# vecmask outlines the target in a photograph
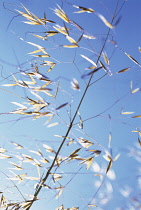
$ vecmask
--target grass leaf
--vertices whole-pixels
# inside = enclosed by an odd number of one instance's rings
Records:
[[[103,22],[106,26],[112,29],[114,28],[114,26],[106,20],[106,18],[102,15],[97,13],[97,15]]]

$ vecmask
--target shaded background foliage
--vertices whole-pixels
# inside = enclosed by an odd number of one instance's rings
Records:
[[[23,205],[29,203],[24,200],[32,200],[35,191],[49,169],[57,151],[75,113],[90,78],[93,75],[88,91],[73,123],[72,128],[59,155],[59,162],[53,167],[49,176],[41,190],[35,203],[31,209],[59,209],[76,207],[73,209],[135,209],[140,208],[140,115],[140,45],[140,22],[139,15],[140,1],[136,1],[136,6],[133,1],[90,1],[37,1],[33,4],[27,0],[19,2],[14,1],[1,3],[1,23],[2,27],[1,34],[2,45],[1,56],[1,123],[1,162],[3,169],[0,176],[2,184],[1,189],[1,208],[16,209],[29,209]],[[71,29],[67,31],[64,27],[65,32],[76,41],[80,38],[79,47],[71,48],[62,47],[65,45],[72,45],[70,38],[66,38],[67,34],[59,33],[44,40],[32,35],[44,36],[46,31],[53,30],[58,31],[52,26],[59,27],[55,24]],[[46,19],[57,22],[37,25],[26,24],[21,22],[27,21],[17,10],[27,13],[26,8],[39,18],[45,18],[44,11],[46,15]],[[54,14],[55,8],[59,8],[56,3],[62,8],[72,22],[68,23]],[[104,45],[100,60],[107,69],[100,69],[96,72],[89,68],[93,66],[93,62],[97,63],[98,55]],[[35,108],[27,110],[17,109],[26,106],[30,107],[40,99],[44,103],[50,103],[50,105],[40,109]],[[28,54],[37,49],[43,47],[50,57],[34,57],[35,54],[45,54],[40,52]],[[48,87],[53,90],[46,90],[42,92],[34,91],[34,87],[40,87],[49,81],[53,81]],[[35,73],[37,68],[39,72],[38,77],[33,77],[38,84],[31,84],[32,88],[26,81],[34,82],[29,76],[22,73]],[[55,116],[47,123],[48,116],[36,118],[40,113],[49,112]],[[50,66],[43,66],[45,60],[56,63],[52,71],[46,73]],[[120,20],[114,29],[109,25],[114,14],[118,14],[112,24]],[[91,8],[96,12],[75,13],[85,8]],[[110,169],[110,158],[107,162],[104,157],[109,155],[112,159],[117,158]],[[101,20],[98,14],[102,14],[108,22]],[[58,94],[55,98],[47,94]],[[21,84],[13,86],[16,80]],[[27,42],[31,42],[39,46],[35,46]],[[10,87],[2,86],[10,83]],[[77,8],[72,5],[83,6]],[[38,94],[34,95],[31,89]],[[14,114],[15,109],[19,114]],[[76,82],[74,78],[78,81],[79,87]],[[108,30],[109,35],[106,41]],[[33,102],[31,105],[26,103]],[[80,29],[80,25],[84,30]]]

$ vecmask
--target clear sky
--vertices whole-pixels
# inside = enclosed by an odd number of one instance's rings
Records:
[[[11,0],[10,2],[0,3],[0,23],[1,27],[0,34],[1,43],[0,60],[1,77],[0,106],[1,112],[0,123],[1,147],[8,151],[3,153],[13,158],[1,160],[1,171],[6,174],[0,173],[0,181],[3,183],[0,188],[6,198],[12,202],[23,199],[18,190],[19,189],[27,200],[31,198],[26,195],[33,195],[38,180],[30,180],[30,177],[43,177],[51,164],[54,153],[45,151],[45,144],[57,151],[62,139],[54,135],[65,136],[68,126],[82,97],[88,82],[92,74],[88,75],[93,69],[89,69],[96,63],[101,50],[106,41],[100,60],[106,68],[94,73],[89,88],[77,115],[72,129],[60,153],[61,158],[67,157],[75,150],[81,148],[78,153],[81,158],[88,158],[94,156],[87,150],[100,150],[101,154],[95,157],[88,171],[85,164],[80,164],[81,160],[63,161],[60,167],[54,167],[51,172],[59,174],[62,178],[54,182],[51,175],[45,184],[52,188],[44,188],[39,195],[39,200],[30,208],[36,210],[40,208],[53,210],[63,204],[65,208],[78,207],[86,210],[88,204],[95,204],[99,210],[137,209],[137,203],[133,202],[133,198],[138,199],[141,183],[139,162],[140,147],[139,143],[141,127],[141,82],[141,56],[140,52],[141,42],[141,16],[140,12],[141,0],[118,0],[95,0],[91,1],[81,0],[62,1],[58,0],[51,1],[43,0]],[[25,88],[18,86],[3,86],[7,84],[12,84],[14,79],[30,81],[29,77],[20,73],[30,73],[35,62],[35,58],[43,78],[48,77],[53,83],[48,87],[53,90],[49,92],[53,95],[58,87],[58,94],[56,98],[51,97],[44,92],[38,94],[45,102],[51,104],[44,111],[54,113],[53,120],[47,123],[48,116],[35,119],[30,115],[8,114],[19,107],[14,102],[27,106],[27,97],[36,100],[42,99],[32,93],[30,88]],[[25,12],[21,4],[38,17],[43,19],[46,12],[46,18],[57,23],[49,23],[45,26],[25,24],[26,19],[18,15],[17,10]],[[44,36],[45,32],[55,30],[58,25],[69,28],[68,35],[75,40],[81,38],[77,48],[66,48],[61,45],[72,45],[70,40],[65,34],[59,33],[44,40],[32,35]],[[103,185],[99,188],[107,169],[108,163],[103,157],[107,150],[113,159],[119,154],[119,158],[115,161],[104,180]],[[45,58],[32,56],[31,52],[38,49],[29,42],[42,46],[50,56]],[[55,14],[54,10],[58,5],[63,9],[71,20],[71,24],[65,22]],[[26,177],[20,184],[15,180],[6,180],[7,176],[11,177],[17,176],[13,172],[19,175],[26,173]],[[28,155],[39,161],[42,167],[35,166],[29,162],[25,162],[26,158],[23,154]],[[52,71],[46,73],[49,67],[41,65],[47,60],[56,64]],[[92,142],[92,146],[85,148],[80,142],[80,137]],[[70,85],[74,78],[79,82],[80,90],[74,90]],[[39,148],[42,152],[44,157],[51,162],[46,164],[41,162],[41,155],[37,154]],[[57,190],[61,186],[65,187],[60,197],[56,199]],[[75,13],[84,8],[92,8],[93,12]],[[14,170],[12,163],[20,165],[24,170]],[[110,25],[115,9],[117,14],[114,22]],[[24,146],[17,149],[13,142]],[[45,85],[43,81],[39,80],[37,86]],[[70,139],[74,140],[72,144],[67,145]],[[83,127],[79,125],[82,119]],[[106,40],[108,30],[110,34]],[[13,182],[17,185],[18,189],[14,186]],[[57,108],[64,104],[63,108]],[[18,159],[19,155],[24,159]],[[85,30],[80,29],[78,25]]]

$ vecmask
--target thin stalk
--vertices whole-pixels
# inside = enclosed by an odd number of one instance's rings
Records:
[[[45,183],[49,176],[53,167],[54,167],[55,163],[62,148],[71,130],[73,126],[74,121],[80,108],[82,103],[89,88],[93,83],[91,84],[92,79],[94,74],[92,74],[90,78],[82,96],[76,110],[69,126],[65,136],[62,141],[57,151],[53,161],[45,176],[44,177],[41,182],[41,186],[40,184],[39,186],[36,191],[35,190],[33,201],[32,199],[30,206],[25,210],[29,210],[33,204],[36,199],[42,188],[44,183]],[[99,61],[106,44],[109,36],[110,32],[111,29],[109,28],[107,33],[106,38],[98,56],[96,64],[98,64]],[[113,18],[112,19],[111,24],[112,24],[115,18],[118,5],[119,0],[117,2],[117,3]],[[101,79],[105,76],[108,74],[105,74]]]
[[[88,89],[90,86],[91,81],[93,77],[93,74],[92,74],[85,89],[83,94],[78,105],[74,115],[72,119],[68,129],[65,136],[60,145],[57,151],[53,161],[44,178],[42,179],[41,184],[37,189],[34,194],[34,197],[32,201],[30,206],[26,209],[29,210],[36,199],[38,195],[41,190],[43,185],[46,181],[50,174],[52,169],[54,166],[60,152],[70,132],[73,126],[74,121],[80,108],[86,94],[88,90]],[[110,29],[109,29],[104,43],[101,50],[96,63],[97,65],[101,56],[107,41],[110,31]],[[106,77],[106,74],[105,75]]]

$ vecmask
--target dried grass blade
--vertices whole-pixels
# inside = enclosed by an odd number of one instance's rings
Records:
[[[121,114],[126,115],[135,113],[133,112],[121,112]]]
[[[118,73],[122,73],[127,71],[131,68],[129,67],[127,68],[125,68],[117,72]]]
[[[58,110],[62,108],[68,104],[68,103],[69,102],[65,103],[57,107],[56,110]]]
[[[70,48],[74,48],[79,47],[79,46],[75,44],[76,45],[63,45],[63,47]]]
[[[114,28],[114,26],[106,20],[106,18],[102,15],[98,13],[97,14],[97,15],[103,22],[106,26],[112,29]]]
[[[131,94],[135,93],[141,89],[139,88],[134,89],[131,93],[133,93]]]
[[[83,38],[84,37],[88,39],[96,39],[96,37],[87,35],[85,34],[83,34]]]
[[[138,138],[139,145],[141,146],[141,140]]]
[[[89,169],[93,162],[94,158],[95,157],[89,157],[91,158],[86,158],[86,159],[80,162],[81,165],[83,163],[87,165],[86,168],[87,169]]]
[[[80,6],[73,5],[73,7],[80,9],[82,10],[75,12],[73,13],[82,13],[83,12],[92,13],[96,12],[92,9],[91,8],[87,8]]]
[[[81,54],[81,58],[82,57],[92,64],[93,64],[93,66],[97,67],[96,63],[86,56]]]
[[[39,57],[43,58],[50,57],[50,55],[48,54],[44,54],[46,55],[34,55],[34,57]]]
[[[54,28],[59,32],[65,35],[69,35],[68,34],[65,30],[61,30],[63,29],[55,26],[52,27]]]
[[[72,89],[77,90],[81,89],[80,88],[80,87],[78,82],[74,77],[72,82],[71,80],[71,85]]]
[[[38,22],[36,21],[29,21],[31,22],[27,21],[23,21],[24,23],[32,25],[42,25]]]
[[[113,162],[111,159],[106,170],[106,175],[112,166],[112,162]]]
[[[63,20],[68,23],[70,23],[70,20],[67,16],[63,9],[61,9],[61,8],[58,4],[58,10],[57,8],[54,10],[55,14]]]
[[[79,155],[77,154],[78,152],[78,150],[79,152],[81,148],[79,148],[77,149],[70,154],[69,157],[70,158],[72,159],[73,158]]]
[[[60,187],[59,191],[56,196],[56,199],[58,199],[61,195],[64,189],[64,187]]]
[[[87,76],[91,75],[100,70],[102,67],[99,67],[95,69],[87,74],[82,75],[82,79],[83,78]]]
[[[71,37],[67,35],[66,37],[68,41],[72,43],[73,44],[77,45],[77,42]]]
[[[111,64],[110,63],[110,62],[106,53],[104,51],[103,56],[104,60],[107,65]]]
[[[40,39],[45,40],[48,38],[41,36],[35,34],[31,34],[34,36]]]
[[[138,65],[140,66],[139,62],[130,55],[129,54],[125,52],[126,55],[134,62]]]
[[[103,63],[99,60],[99,63],[101,67],[105,70],[107,70],[107,69]]]
[[[135,115],[137,116],[133,116],[132,118],[141,118],[141,115]]]

